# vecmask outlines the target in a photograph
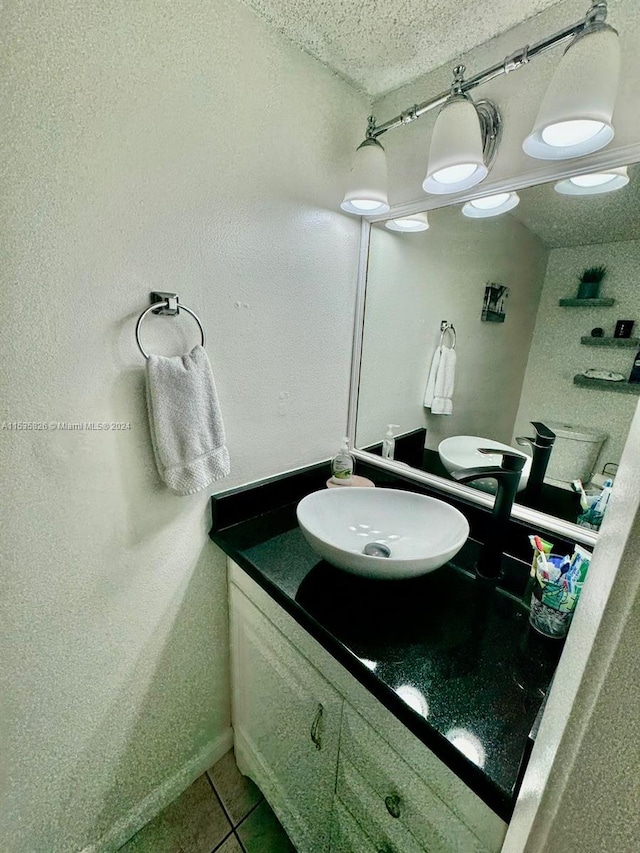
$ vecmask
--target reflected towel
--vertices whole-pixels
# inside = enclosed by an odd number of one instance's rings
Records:
[[[434,356],[427,385],[424,405],[430,407],[432,414],[451,415],[453,411],[452,398],[455,382],[456,352],[454,348],[439,347]]]
[[[151,355],[147,360],[147,400],[152,441],[157,468],[161,478],[172,491],[180,495],[194,494],[220,478],[227,476],[230,470],[229,456],[225,443],[225,431],[210,363],[203,346],[196,346],[189,354],[175,357]]]
[[[437,347],[433,355],[428,378],[423,405],[426,407],[431,407],[433,401],[435,389],[435,384],[440,361],[441,347]]]

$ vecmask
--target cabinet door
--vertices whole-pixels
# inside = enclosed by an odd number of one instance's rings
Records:
[[[231,585],[231,616],[233,703],[233,724],[237,758],[241,770],[251,776],[262,790],[300,853],[325,853],[329,848],[331,809],[335,786],[342,707],[342,698],[316,669],[289,642],[237,588]]]

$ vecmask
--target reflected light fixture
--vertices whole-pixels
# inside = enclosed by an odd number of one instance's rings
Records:
[[[481,101],[476,105],[468,95],[464,94],[462,89],[465,67],[461,65],[455,68],[450,97],[445,102],[437,116],[431,139],[427,173],[422,185],[424,190],[431,194],[449,194],[469,189],[484,180],[496,152],[497,142],[501,126],[500,116],[495,106],[487,101]]]
[[[450,88],[380,124],[370,115],[365,140],[357,150],[348,190],[341,205],[343,210],[362,216],[377,216],[388,212],[386,157],[378,137],[413,122],[432,110],[439,110],[432,133],[427,172],[422,187],[428,193],[438,195],[465,192],[487,178],[499,145],[502,123],[498,108],[488,100],[473,101],[469,93],[479,86],[516,71],[557,46],[568,45],[546,91],[532,131],[522,144],[525,153],[536,159],[561,160],[585,156],[606,146],[614,137],[612,118],[620,70],[620,50],[617,31],[606,23],[607,0],[592,0],[589,10],[582,19],[517,50],[502,60],[468,78],[464,77],[465,66],[456,66]]]
[[[411,214],[386,221],[384,226],[392,231],[410,233],[415,233],[428,230],[429,224],[426,212]]]
[[[553,75],[541,105],[532,131],[523,143],[523,150],[531,157],[547,160],[560,160],[584,156],[605,147],[614,137],[612,118],[620,71],[620,49],[617,31],[604,22],[607,10],[605,2],[593,5],[587,16],[584,28],[571,41]]]
[[[349,177],[348,188],[341,205],[342,210],[359,215],[373,215],[385,213],[390,211],[387,194],[387,171],[386,156],[383,146],[370,134],[376,122],[374,117],[370,115],[366,139],[357,148],[352,168]]]
[[[475,734],[464,728],[453,728],[446,733],[445,737],[466,757],[480,768],[484,767],[486,760],[486,751],[481,741]]]
[[[627,185],[629,181],[627,166],[608,169],[603,171],[579,175],[557,182],[554,187],[557,192],[566,195],[580,196],[601,194],[617,190]]]
[[[465,216],[472,218],[484,218],[498,216],[511,210],[517,206],[520,200],[519,195],[515,192],[505,192],[474,199],[463,205],[462,212]]]
[[[429,713],[429,708],[427,700],[423,692],[422,692],[412,685],[404,684],[395,688],[396,694],[419,715],[426,719]]]

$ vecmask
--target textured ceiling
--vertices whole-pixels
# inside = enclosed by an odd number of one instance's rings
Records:
[[[242,0],[258,15],[308,53],[371,96],[378,97],[444,64],[545,9],[555,5],[561,0],[437,0],[311,0]]]
[[[623,241],[640,239],[640,164],[629,168],[630,183],[620,190],[605,194],[586,196],[565,196],[554,191],[553,184],[545,184],[520,191],[520,204],[512,211],[511,215],[540,237],[544,244],[551,248]]]

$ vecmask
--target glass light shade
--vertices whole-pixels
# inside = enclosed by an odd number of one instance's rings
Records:
[[[605,147],[614,137],[612,118],[620,71],[620,49],[617,32],[607,25],[596,25],[592,31],[577,36],[567,49],[555,71],[542,102],[532,131],[523,143],[523,150],[531,157],[547,160],[561,160],[583,156]]]
[[[413,233],[425,231],[429,228],[428,218],[426,213],[417,213],[386,221],[385,224],[386,228],[398,232]]]
[[[565,179],[556,183],[554,189],[561,194],[579,196],[601,194],[617,190],[627,185],[629,181],[627,166],[617,168],[613,168],[600,172],[584,174]]]
[[[386,213],[390,209],[387,194],[387,167],[385,151],[380,143],[374,139],[366,139],[357,149],[348,181],[348,188],[341,205],[342,210],[359,215],[368,215]]]
[[[519,204],[520,198],[516,192],[501,193],[474,199],[463,206],[462,213],[466,216],[472,218],[484,218],[496,216],[503,214],[514,208]]]
[[[482,134],[478,114],[472,101],[463,96],[455,96],[442,107],[437,117],[431,140],[427,174],[423,183],[423,189],[430,194],[450,194],[465,190],[481,182],[486,176],[488,171],[483,158]]]

